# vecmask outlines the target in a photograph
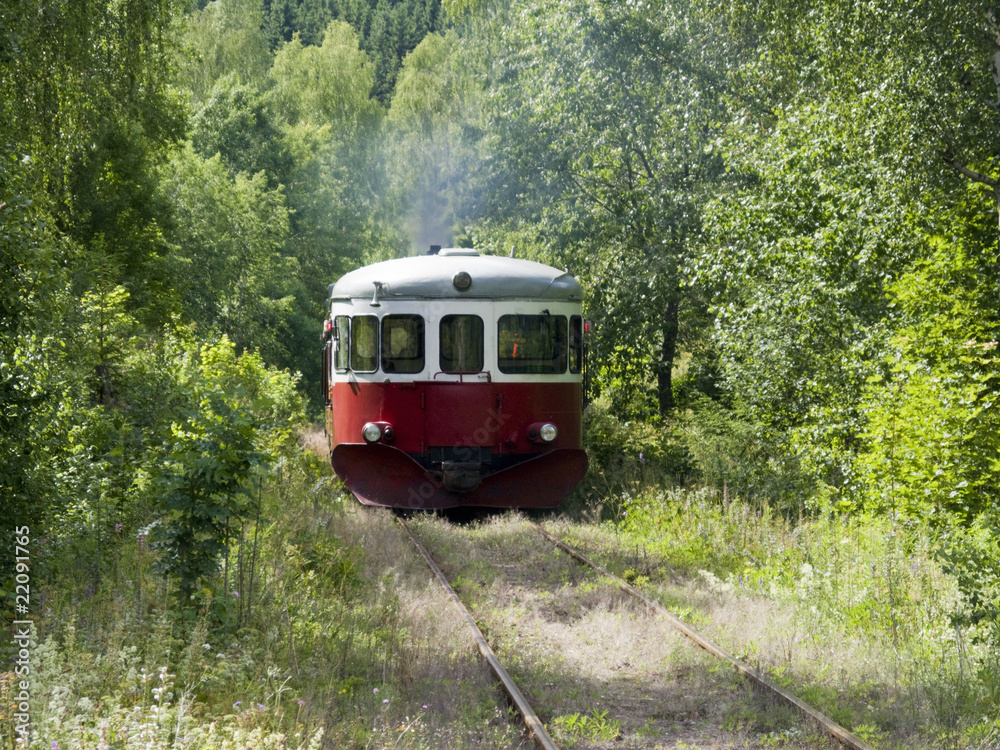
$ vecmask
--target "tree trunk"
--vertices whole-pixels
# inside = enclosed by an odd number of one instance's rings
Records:
[[[658,393],[659,412],[661,417],[666,417],[674,410],[675,406],[672,390],[672,369],[675,356],[678,330],[678,320],[679,302],[676,298],[667,302],[661,333],[662,337],[659,359],[657,363]]]

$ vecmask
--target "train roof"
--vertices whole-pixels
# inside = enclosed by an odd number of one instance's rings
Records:
[[[476,250],[448,248],[433,254],[385,261],[366,266],[346,274],[330,287],[328,297],[334,299],[372,298],[377,287],[379,299],[448,298],[523,298],[545,300],[582,300],[582,288],[575,278],[565,271],[534,261],[496,256],[480,255]],[[463,273],[468,276],[466,289],[460,288],[466,280],[456,279]]]

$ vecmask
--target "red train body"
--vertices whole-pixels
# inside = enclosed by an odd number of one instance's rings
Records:
[[[580,285],[567,272],[529,261],[480,255],[469,249],[446,249],[430,255],[378,263],[347,274],[329,288],[329,316],[324,325],[323,389],[326,396],[326,427],[333,468],[363,504],[407,508],[443,508],[459,506],[547,508],[556,506],[584,476],[588,461],[581,442],[584,354]]]

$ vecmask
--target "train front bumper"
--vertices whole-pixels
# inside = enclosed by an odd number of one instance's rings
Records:
[[[533,456],[506,468],[482,476],[477,486],[467,491],[453,491],[440,473],[425,468],[403,451],[384,444],[340,444],[333,450],[331,458],[334,469],[362,504],[411,509],[438,509],[465,506],[489,507],[555,508],[584,476],[588,466],[587,454],[581,449],[556,449]]]

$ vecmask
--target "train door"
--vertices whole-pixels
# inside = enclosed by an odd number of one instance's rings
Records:
[[[481,315],[464,313],[443,315],[436,324],[438,362],[436,370],[426,390],[425,433],[431,462],[452,465],[477,476],[485,472],[490,465],[502,421],[499,417],[497,389],[486,366],[487,342],[489,331]]]

